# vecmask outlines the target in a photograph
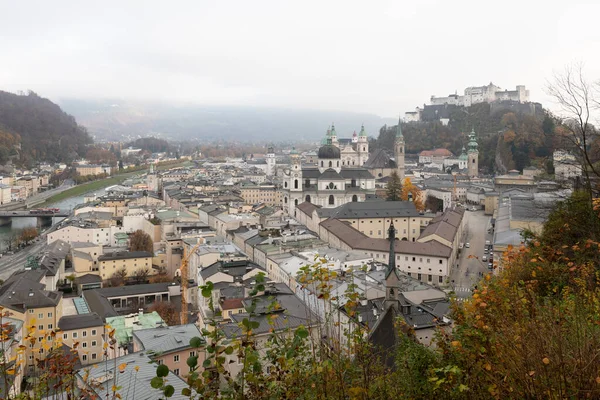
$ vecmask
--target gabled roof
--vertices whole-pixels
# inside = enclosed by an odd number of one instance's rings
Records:
[[[45,277],[46,271],[39,269],[35,270],[25,270],[17,271],[0,286],[0,306],[24,313],[27,309],[45,307],[56,307],[59,303],[62,297],[62,292],[45,290],[45,285],[39,282]]]
[[[92,313],[62,316],[58,323],[58,327],[63,331],[69,330],[82,329],[90,327],[103,327],[104,323],[103,319],[96,313]]]
[[[366,162],[365,161],[364,167],[368,169],[383,168],[396,168],[397,166],[396,162],[390,158],[388,154],[382,149],[378,149],[371,153],[370,155]]]
[[[195,337],[202,337],[201,332],[195,324],[187,324],[175,326],[163,326],[155,328],[133,331],[133,336],[142,346],[145,351],[157,354],[167,353],[191,347],[190,346],[190,340]]]
[[[344,219],[365,218],[378,218],[415,217],[420,215],[416,208],[414,203],[410,201],[388,201],[378,200],[380,201],[356,202],[350,202],[334,209],[335,210],[332,217]]]
[[[133,394],[132,398],[143,400],[152,400],[164,397],[162,389],[155,389],[150,385],[150,381],[156,376],[156,371],[158,364],[154,363],[146,353],[142,352],[137,352],[116,358],[109,363],[101,362],[97,364],[97,368],[88,368],[80,369],[77,373],[81,381],[84,381],[83,376],[88,373],[88,379],[93,385],[87,384],[88,389],[95,392],[101,398],[105,393],[110,392],[112,387],[118,385],[126,392]],[[172,399],[184,399],[189,397],[181,395],[182,389],[189,387],[179,376],[169,372],[165,379],[175,388]],[[119,365],[126,364],[125,371],[120,374]]]
[[[296,210],[297,209],[305,214],[309,216],[312,216],[314,210],[320,207],[316,205],[309,202],[304,202],[296,206]]]

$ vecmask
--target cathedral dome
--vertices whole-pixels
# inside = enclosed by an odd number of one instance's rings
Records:
[[[341,153],[339,148],[338,147],[331,144],[327,144],[319,148],[318,153],[318,158],[321,159],[340,159],[341,157]]]

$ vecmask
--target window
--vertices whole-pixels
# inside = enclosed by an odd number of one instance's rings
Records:
[[[48,324],[48,328],[49,330],[53,329],[53,324]]]
[[[72,336],[74,340],[75,339],[78,337],[77,332],[73,332]]]
[[[173,372],[175,375],[179,376],[179,369],[177,368],[178,369],[174,369]]]
[[[38,319],[43,319],[44,317],[43,316],[44,314],[43,313],[39,313],[38,315]]]
[[[160,365],[164,364],[163,363],[163,361],[159,359],[158,361],[157,359],[157,364]]]
[[[38,342],[40,342],[45,338],[42,337],[38,337]]]
[[[443,276],[439,276],[439,283],[443,283]]]
[[[179,362],[179,355],[174,355],[173,360],[175,362]]]
[[[430,259],[428,257],[427,262],[428,263],[430,263]]]
[[[294,188],[297,189],[298,189],[298,179],[295,179],[294,182]]]
[[[87,361],[87,356],[85,353],[83,356],[82,354],[82,359],[83,361]]]
[[[333,195],[330,195],[329,198],[329,202],[328,200],[329,205],[333,205],[335,204],[335,200]]]
[[[408,256],[405,256],[405,261],[408,261]]]
[[[44,329],[43,325],[38,325],[38,330],[41,331]]]
[[[428,277],[428,282],[432,282],[432,275],[429,274]]]
[[[419,258],[419,262],[422,262],[423,259],[421,258]]]
[[[415,262],[416,261],[416,257],[412,257],[412,261]]]
[[[49,312],[47,315],[48,318],[52,318],[52,312]]]
[[[97,354],[96,353],[92,353],[91,357],[92,355],[92,360],[96,360],[97,358]]]
[[[97,345],[97,341],[92,341],[91,344],[92,347],[95,347]]]
[[[94,336],[96,335],[96,331],[94,328],[91,332],[91,335]]]
[[[190,357],[195,357],[196,356],[196,352],[195,351],[191,351],[190,353]]]
[[[32,314],[36,311],[34,309],[30,309],[29,312],[31,314]]]
[[[63,339],[67,339],[68,338],[68,334],[66,333],[63,334]]]
[[[83,348],[87,348],[87,342],[82,342],[82,346]]]
[[[331,168],[333,166],[332,161],[329,161],[329,167]]]
[[[421,280],[421,276],[420,272],[417,276],[417,279],[420,280]]]
[[[83,331],[82,334],[83,337],[86,337],[87,335],[87,331]]]
[[[442,260],[440,258],[439,263],[440,264],[442,264]]]

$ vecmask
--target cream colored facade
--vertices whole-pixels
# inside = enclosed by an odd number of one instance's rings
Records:
[[[116,246],[116,240],[114,234],[120,232],[125,232],[123,227],[113,226],[102,228],[82,228],[78,226],[68,226],[47,234],[47,243],[49,244],[58,239],[62,240],[70,244],[74,242],[89,242],[106,246]]]
[[[347,218],[340,218],[340,221],[349,222],[353,228],[372,238],[387,238],[387,233],[391,220],[390,218],[357,218],[353,219]],[[400,239],[415,242],[421,233],[421,228],[426,227],[432,218],[428,216],[420,216],[418,217],[407,217],[393,218],[393,223],[398,233],[397,234]]]
[[[85,328],[59,331],[58,335],[61,339],[63,344],[73,348],[75,342],[79,343],[77,350],[81,364],[85,365],[97,363],[103,360],[104,325]]]
[[[116,272],[125,269],[128,277],[133,277],[138,270],[148,269],[149,275],[153,275],[157,272],[152,267],[152,256],[150,255],[146,257],[133,257],[123,258],[119,256],[103,255],[105,256],[100,257],[98,261],[100,275],[103,280],[111,278]]]
[[[279,206],[281,203],[281,192],[277,190],[276,186],[272,185],[266,185],[264,186],[249,186],[240,188],[240,194],[243,199],[245,203],[252,204],[264,203],[270,206]]]
[[[58,329],[58,322],[62,316],[62,297],[56,307],[45,307],[28,309],[24,314],[11,310],[11,317],[24,321],[23,335],[27,335],[31,327],[36,328],[30,333],[38,339],[34,343],[28,342],[23,344],[26,346],[25,351],[25,374],[33,372],[36,359],[44,359],[48,352],[43,345],[52,345],[52,337],[49,333]]]

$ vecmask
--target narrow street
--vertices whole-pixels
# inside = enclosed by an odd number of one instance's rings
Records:
[[[483,211],[465,211],[466,222],[464,238],[462,241],[465,245],[462,250],[458,263],[458,268],[454,269],[451,275],[451,285],[456,293],[456,297],[460,301],[471,296],[473,287],[481,278],[480,273],[483,275],[489,271],[487,266],[488,262],[482,260],[484,255],[489,256],[488,254],[484,254],[484,249],[486,240],[491,240],[492,236],[488,231],[491,219],[490,216],[484,215]],[[466,243],[470,244],[469,248],[466,247]]]

